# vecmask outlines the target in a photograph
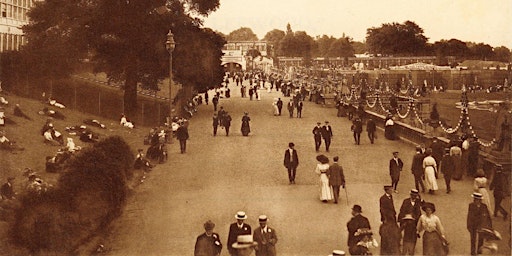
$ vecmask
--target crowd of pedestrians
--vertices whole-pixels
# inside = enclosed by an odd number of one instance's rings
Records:
[[[489,185],[484,175],[478,173],[475,160],[478,156],[477,138],[464,136],[460,141],[455,140],[450,142],[448,147],[438,139],[434,137],[428,147],[418,144],[409,170],[414,177],[414,184],[408,184],[414,188],[410,190],[410,196],[402,202],[399,211],[395,210],[394,194],[399,193],[399,183],[402,172],[407,169],[397,151],[393,151],[389,164],[390,184],[384,186],[384,193],[379,200],[381,221],[378,232],[381,238],[380,244],[376,241],[368,219],[362,215],[362,206],[357,204],[352,207],[352,217],[347,224],[348,232],[347,250],[352,255],[413,255],[417,254],[416,243],[420,238],[423,243],[423,255],[447,255],[449,251],[449,242],[441,219],[435,214],[436,206],[434,202],[427,202],[421,199],[420,192],[435,195],[440,188],[438,181],[442,173],[447,194],[452,192],[451,180],[461,180],[462,176],[475,177],[475,192],[466,192],[474,197],[474,203],[470,204],[467,214],[468,229],[471,235],[471,254],[475,255],[485,250],[492,250],[492,246],[484,247],[484,242],[492,245],[500,235],[492,227],[491,215],[497,216],[498,212],[506,219],[509,213],[499,205],[506,190],[501,183],[494,178],[494,187],[495,207],[491,207],[490,197],[487,189]],[[326,156],[321,154],[316,156],[317,164],[314,172],[318,175],[319,198],[320,202],[339,204],[340,190],[346,187],[345,174],[337,156],[331,160]],[[354,107],[351,103],[340,100],[337,105],[337,117],[346,117],[352,121],[351,129],[356,146],[361,144],[361,133],[366,129],[370,145],[376,143],[376,124],[373,118],[366,116],[362,106]],[[273,100],[272,109],[273,116],[281,116],[283,107],[287,109],[290,118],[302,118],[303,98],[316,91],[312,90],[304,90],[302,86],[296,87],[291,82],[280,81],[275,89],[284,88],[282,97],[290,97],[288,102],[280,97]],[[321,151],[322,141],[328,153],[334,132],[328,120],[323,123],[319,122],[312,130],[316,153]],[[283,163],[288,173],[289,184],[295,184],[299,159],[299,155],[294,143],[290,142],[284,153]],[[256,255],[276,255],[271,253],[258,252],[257,239],[258,234],[254,233],[252,238],[246,237],[251,234],[249,225],[247,234],[239,234],[236,238],[230,227],[230,237],[228,241],[228,249],[231,255],[238,255],[234,247],[244,241],[248,244],[254,243],[251,247],[255,248]],[[398,138],[393,116],[389,115],[384,122],[384,138],[391,140]],[[218,113],[213,114],[214,136],[218,126],[223,122],[219,115],[222,111],[222,106]],[[267,88],[264,83],[254,82],[257,88]],[[238,232],[245,225],[239,219],[237,228]],[[345,251],[335,250],[332,255],[344,255]],[[259,90],[253,90],[252,95],[257,95]],[[245,112],[243,119],[247,120]],[[498,169],[497,176],[501,173]],[[475,214],[475,206],[478,210]]]

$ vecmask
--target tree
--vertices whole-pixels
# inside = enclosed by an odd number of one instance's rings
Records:
[[[256,35],[252,30],[252,29],[246,27],[242,27],[238,29],[233,31],[227,35],[226,40],[229,41],[258,41],[258,39]]]
[[[455,39],[451,39],[449,40],[443,40],[435,42],[432,47],[434,53],[437,57],[437,65],[449,65],[448,61],[447,56],[452,56],[456,58],[456,61],[459,61],[469,56],[470,55],[470,51],[465,42]]]
[[[282,55],[279,51],[278,46],[279,48],[279,42],[284,38],[285,34],[285,32],[281,30],[276,29],[270,30],[272,31],[267,32],[263,39],[265,41],[267,41],[270,46],[271,50],[272,48],[273,50],[270,55],[273,57]]]
[[[351,43],[351,39],[347,37],[343,37],[341,38],[336,40],[332,42],[329,48],[328,52],[328,56],[331,57],[353,57],[355,52],[353,47]]]
[[[362,54],[368,51],[366,43],[362,42],[355,41],[351,43],[354,49],[354,52],[358,54]]]
[[[164,44],[168,30],[172,28],[177,44],[173,62],[180,65],[172,65],[175,70],[183,66],[193,70],[196,66],[195,58],[188,58],[194,54],[198,56],[205,55],[206,49],[190,48],[202,46],[194,41],[197,37],[214,41],[211,45],[219,46],[215,36],[207,37],[213,33],[199,29],[202,22],[199,18],[195,18],[190,14],[205,16],[218,8],[220,0],[146,0],[112,1],[90,0],[86,1],[52,0],[38,2],[29,13],[30,23],[22,28],[28,37],[27,49],[36,49],[29,52],[33,53],[37,50],[50,53],[69,52],[68,59],[75,62],[86,56],[90,56],[94,62],[96,71],[105,71],[109,77],[124,81],[124,112],[131,117],[135,114],[137,102],[137,86],[142,81],[153,84],[156,88],[156,82],[168,75],[168,55]],[[189,87],[194,86],[196,81],[190,75],[176,74],[176,80],[184,85]],[[207,53],[214,58],[219,58],[218,63],[220,67],[220,55],[217,48]],[[219,68],[210,65],[209,72],[222,72]],[[60,51],[51,46],[51,42],[59,42]],[[38,39],[42,34],[44,41]],[[196,73],[195,77],[203,76]],[[183,51],[190,52],[183,55]]]
[[[374,27],[367,29],[366,43],[370,52],[376,54],[414,56],[424,52],[426,43],[428,39],[423,35],[424,31],[415,22],[407,21],[402,24],[394,23],[384,23],[381,27],[377,28]]]
[[[332,43],[336,41],[336,38],[335,38],[331,36],[323,35],[323,36],[317,39],[316,42],[317,46],[317,50],[314,55],[321,57],[330,57],[333,56],[329,54],[329,48],[331,47]]]
[[[494,54],[493,49],[490,45],[482,43],[477,43],[479,44],[471,44],[469,48],[471,52],[472,58],[482,60],[490,60],[494,59]]]
[[[504,46],[500,46],[493,49],[495,57],[495,58],[497,61],[506,62],[510,62],[512,61],[511,56],[511,52],[508,48]]]

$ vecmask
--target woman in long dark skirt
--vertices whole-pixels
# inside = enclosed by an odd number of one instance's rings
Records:
[[[250,123],[250,117],[249,117],[247,112],[245,112],[243,117],[242,118],[242,122],[241,131],[243,136],[248,136],[248,135],[250,132],[250,126],[249,121]]]
[[[435,206],[433,203],[425,202],[422,207],[422,208],[425,213],[421,215],[418,221],[417,228],[418,235],[424,230],[422,238],[423,240],[423,255],[430,256],[443,256],[448,255],[443,248],[443,241],[446,241],[445,232],[444,228],[441,223],[439,218],[434,214],[435,210]]]

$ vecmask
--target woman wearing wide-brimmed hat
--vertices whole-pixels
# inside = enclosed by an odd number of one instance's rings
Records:
[[[434,214],[435,210],[435,204],[428,202],[422,204],[422,209],[425,213],[421,215],[418,221],[417,227],[417,231],[418,235],[423,231],[423,255],[442,256],[447,254],[443,247],[443,241],[446,241],[445,232],[443,225],[441,223],[439,218]]]
[[[318,155],[316,158],[319,163],[317,165],[315,171],[320,177],[320,200],[325,203],[328,201],[333,199],[333,195],[332,188],[329,184],[329,179],[326,174],[330,166],[329,165],[329,160],[327,156],[323,155]]]

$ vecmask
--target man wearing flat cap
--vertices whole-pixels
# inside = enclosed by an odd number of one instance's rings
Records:
[[[479,236],[477,242],[477,231],[482,228],[492,228],[492,223],[487,206],[482,203],[483,194],[476,192],[472,194],[473,202],[469,204],[467,219],[467,228],[470,233],[471,247],[471,255],[477,255],[477,248],[481,247],[483,243],[483,238]]]
[[[362,215],[361,216],[362,211],[362,207],[359,205],[355,205],[352,207],[352,211],[351,213],[353,217],[350,220],[347,224],[348,234],[348,247],[351,248],[357,244],[361,239],[361,237],[354,236],[358,229],[360,229],[364,228],[371,229],[370,224],[368,219]]]
[[[395,151],[394,153],[393,151],[393,157],[389,162],[389,174],[391,178],[391,186],[393,186],[394,192],[398,193],[397,187],[400,178],[400,174],[403,168],[403,162],[398,156],[399,152]]]
[[[267,215],[260,215],[258,220],[260,226],[254,230],[253,235],[254,241],[259,244],[255,247],[256,252],[256,256],[276,256],[276,250],[275,245],[278,240],[276,233],[274,229],[267,226]]]
[[[391,217],[391,215],[396,222],[396,212],[392,195],[393,191],[393,186],[384,186],[385,194],[381,196],[379,201],[380,205],[381,220],[383,223],[387,215],[387,217]]]
[[[197,237],[196,243],[195,245],[194,256],[216,256],[220,255],[222,248],[222,244],[220,238],[218,234],[213,232],[215,225],[211,220],[207,220],[204,224],[205,233],[204,233]]]
[[[312,131],[312,132],[314,136],[315,144],[315,148],[316,152],[318,152],[320,148],[322,140],[322,131],[323,129],[320,122],[317,122],[317,124]]]
[[[239,211],[235,216],[237,220],[236,222],[231,224],[229,230],[229,232],[227,244],[228,250],[230,255],[234,256],[238,255],[236,250],[233,248],[233,244],[237,241],[237,237],[243,235],[251,235],[252,231],[251,226],[243,222],[247,219],[247,215],[243,211]],[[251,238],[252,240],[252,235]]]

